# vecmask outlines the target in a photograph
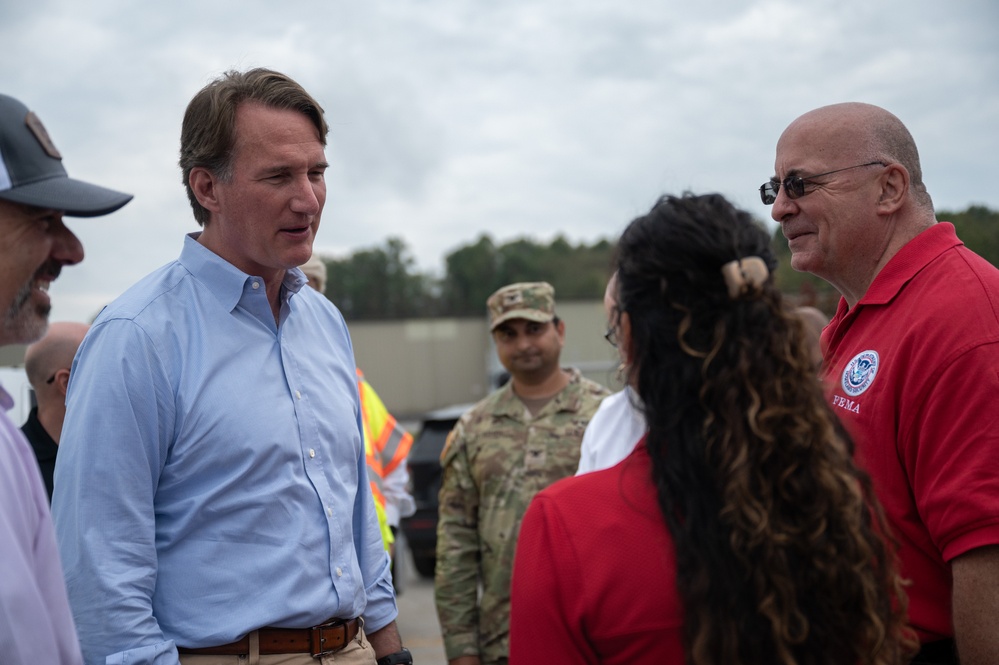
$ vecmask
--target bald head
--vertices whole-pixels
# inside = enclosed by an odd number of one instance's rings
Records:
[[[775,175],[768,184],[774,195],[771,212],[789,243],[792,269],[811,273],[829,282],[841,293],[851,308],[861,299],[879,272],[903,246],[936,222],[931,200],[923,186],[918,154],[912,137],[898,118],[880,107],[861,103],[845,103],[818,108],[795,119],[781,135],[776,148]]]
[[[803,114],[788,126],[778,143],[778,151],[785,138],[806,133],[814,139],[815,154],[839,163],[861,163],[876,161],[901,164],[908,172],[910,192],[914,203],[920,207],[932,209],[932,202],[923,183],[921,167],[917,148],[911,133],[895,115],[880,107],[865,103],[849,102],[825,106]]]
[[[47,387],[51,385],[46,383],[48,379],[62,369],[69,370],[76,352],[89,328],[87,324],[71,322],[58,322],[50,325],[44,337],[27,348],[25,359],[25,369],[30,383],[38,394],[45,392]]]

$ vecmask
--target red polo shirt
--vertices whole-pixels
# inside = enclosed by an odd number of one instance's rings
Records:
[[[862,299],[851,311],[841,299],[837,313],[822,335],[828,396],[836,412],[856,440],[858,459],[867,468],[900,546],[902,574],[913,583],[908,589],[910,621],[925,642],[952,636],[950,560],[970,550],[999,543],[999,270],[963,246],[950,223],[937,223],[904,246],[879,273]]]

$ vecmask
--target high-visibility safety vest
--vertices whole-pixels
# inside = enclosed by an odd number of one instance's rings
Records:
[[[384,544],[387,550],[394,540],[385,512],[386,499],[383,492],[383,479],[405,462],[413,443],[412,436],[403,429],[389,412],[378,395],[364,377],[363,373],[356,369],[360,400],[368,477],[375,500],[377,514]]]

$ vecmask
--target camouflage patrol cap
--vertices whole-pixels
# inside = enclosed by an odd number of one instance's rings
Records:
[[[516,283],[502,287],[492,294],[487,301],[490,319],[490,331],[494,330],[499,325],[509,320],[516,319],[523,319],[544,323],[554,319],[554,288],[546,282],[532,282],[528,283]]]

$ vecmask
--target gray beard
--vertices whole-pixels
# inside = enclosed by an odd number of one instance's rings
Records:
[[[31,278],[18,292],[3,318],[3,343],[7,344],[24,343],[30,343],[42,337],[46,331],[48,323],[47,319],[51,308],[47,306],[39,309],[31,309],[30,300],[35,278]]]

